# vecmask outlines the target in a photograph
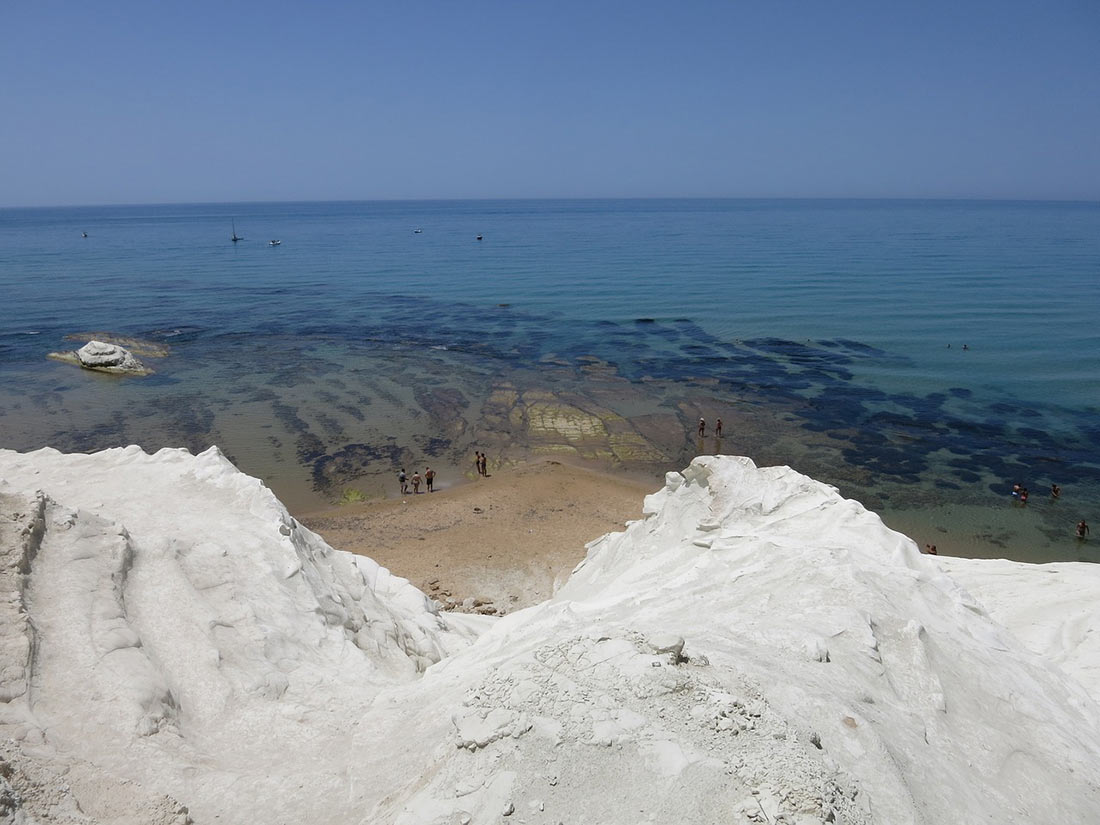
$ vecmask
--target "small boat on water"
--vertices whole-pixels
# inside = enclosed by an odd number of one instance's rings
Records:
[[[269,241],[269,245],[272,246],[277,246],[281,244],[281,240],[275,239]]]
[[[243,237],[237,236],[235,229],[235,221],[233,221],[233,227],[231,239],[232,243],[237,243],[238,241],[243,240]]]
[[[423,229],[419,227],[418,227],[413,230],[414,235],[415,234],[421,234],[423,233]]]

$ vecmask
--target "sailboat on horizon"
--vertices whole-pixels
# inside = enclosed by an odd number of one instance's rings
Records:
[[[235,228],[235,220],[233,220],[233,227],[231,239],[232,243],[237,243],[238,241],[243,240],[243,237],[239,237],[236,233]]]

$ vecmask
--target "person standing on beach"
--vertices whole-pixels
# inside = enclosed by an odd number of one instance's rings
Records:
[[[433,485],[435,473],[430,467],[426,467],[424,475],[426,483],[426,488],[429,493],[433,491]]]
[[[700,417],[698,425],[698,435],[700,438],[705,436],[705,431],[706,427],[705,418]]]
[[[419,493],[419,488],[421,481],[421,477],[418,471],[414,471],[411,480],[413,488],[413,493],[414,495]]]
[[[482,453],[480,459],[479,471],[482,476],[486,477],[488,476],[487,469],[487,455],[484,453]]]
[[[722,438],[722,428],[723,426],[721,417],[716,420],[715,430],[716,438]]]
[[[398,474],[398,478],[401,494],[407,494],[408,490],[408,481],[405,469],[403,467]]]

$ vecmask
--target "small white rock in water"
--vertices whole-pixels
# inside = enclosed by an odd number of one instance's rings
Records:
[[[93,340],[77,350],[77,356],[82,365],[92,367],[115,367],[124,368],[141,365],[128,350],[117,345]]]
[[[115,344],[92,340],[76,351],[49,353],[50,358],[76,364],[87,369],[118,374],[146,375],[152,372],[127,349]]]

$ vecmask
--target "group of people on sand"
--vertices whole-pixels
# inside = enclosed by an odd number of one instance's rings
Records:
[[[1029,490],[1018,482],[1013,484],[1011,495],[1014,503],[1022,507],[1027,505],[1029,494]],[[1075,534],[1077,539],[1084,540],[1089,534],[1089,526],[1083,518],[1076,526]],[[1053,482],[1050,486],[1050,497],[1052,501],[1057,501],[1061,496],[1062,491],[1060,486]]]
[[[434,492],[434,485],[435,471],[427,466],[422,476],[419,471],[415,470],[410,478],[403,467],[398,474],[398,479],[401,494],[408,494],[411,482],[412,494],[419,494],[421,484],[424,483],[426,487],[426,492]]]
[[[706,433],[706,423],[705,418],[701,417],[698,423],[698,436],[701,438],[705,437]],[[717,418],[715,426],[715,435],[718,439],[722,437],[723,423],[721,418]]]
[[[424,484],[424,492],[430,493],[435,491],[434,482],[437,473],[429,466],[421,473],[415,469],[411,476],[407,473],[405,468],[401,468],[397,475],[401,495],[412,493],[413,495],[422,493],[421,485]],[[475,462],[478,475],[487,477],[487,455],[477,450],[475,454]]]

